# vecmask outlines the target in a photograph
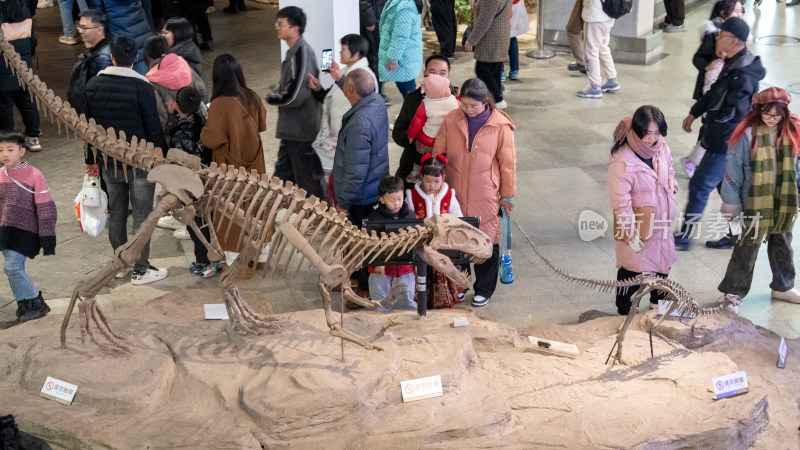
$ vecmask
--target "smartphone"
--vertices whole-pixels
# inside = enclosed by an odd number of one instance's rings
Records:
[[[332,49],[324,49],[322,52],[322,59],[321,70],[324,71],[328,71],[332,65],[333,51]]]

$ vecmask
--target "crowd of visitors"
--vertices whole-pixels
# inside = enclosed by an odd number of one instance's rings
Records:
[[[502,81],[519,79],[518,36],[529,29],[523,0],[475,0],[472,22],[464,36],[463,48],[474,53],[476,75],[457,87],[450,82],[450,65],[456,50],[456,20],[453,0],[431,1],[429,12],[441,49],[423,61],[421,0],[360,0],[360,34],[342,35],[340,57],[326,70],[335,83],[324,89],[316,52],[304,38],[307,15],[295,5],[280,9],[273,26],[287,49],[276,86],[263,99],[246,84],[240,63],[229,53],[215,57],[209,90],[202,74],[202,50],[214,49],[203,2],[172,1],[163,11],[163,27],[155,34],[153,14],[141,0],[80,0],[78,33],[86,48],[71,72],[67,97],[76,110],[99,123],[163,149],[176,148],[199,157],[204,164],[215,162],[267,174],[261,133],[267,129],[265,102],[278,108],[276,135],[280,142],[273,174],[332,204],[359,228],[368,220],[404,220],[446,213],[480,219],[480,228],[493,241],[492,257],[474,267],[474,285],[459,287],[433,272],[434,307],[453,307],[471,287],[473,307],[486,306],[496,291],[500,261],[500,211],[513,212],[517,181],[515,125],[505,110]],[[800,304],[800,293],[795,288],[791,230],[798,211],[797,156],[800,151],[800,119],[789,111],[790,93],[775,87],[757,92],[766,70],[746,45],[750,32],[738,0],[719,0],[701,31],[701,44],[692,61],[698,72],[693,105],[681,128],[690,133],[696,118],[703,120],[695,150],[680,161],[690,179],[686,219],[677,235],[672,233],[678,189],[664,115],[657,106],[643,105],[614,129],[608,169],[608,195],[614,218],[617,279],[626,280],[646,271],[667,278],[680,250],[688,250],[711,191],[719,188],[724,202],[722,213],[731,223],[731,234],[707,246],[734,249],[720,288],[734,311],[749,290],[760,242],[767,242],[774,298]],[[26,151],[40,151],[38,111],[23,87],[4,65],[0,72],[0,152],[3,168],[0,178],[0,245],[21,321],[36,319],[50,311],[24,268],[25,259],[55,252],[55,208],[41,173],[21,160]],[[577,0],[566,29],[575,60],[567,69],[587,73],[590,85],[577,96],[591,99],[621,89],[608,44],[614,20],[598,0]],[[133,234],[153,209],[155,187],[142,170],[104,161],[96,148],[86,151],[86,174],[101,177],[109,197],[109,241],[115,250],[128,241],[128,215],[133,215]],[[356,273],[353,280],[374,299],[383,299],[403,282],[407,294],[396,307],[416,309],[414,266],[372,266]],[[26,0],[3,0],[0,9],[4,35],[29,64],[35,43]],[[210,229],[201,217],[194,219],[203,239],[189,226],[183,233],[193,241],[195,261],[188,267],[191,274],[208,278],[224,268],[225,261],[210,261],[203,240],[210,241]],[[145,284],[165,278],[168,270],[150,265],[148,242],[131,271],[132,284]],[[670,0],[663,28],[668,32],[685,31],[683,0]],[[404,102],[392,126],[381,84],[395,82]],[[234,224],[232,232],[217,236],[229,264],[235,259],[239,233]],[[76,43],[72,4],[61,7],[65,45]],[[389,129],[394,142],[403,149],[395,176],[389,174]],[[616,294],[618,314],[630,313],[632,290]],[[22,115],[26,134],[12,132],[14,104]],[[246,11],[243,1],[231,0],[227,13]],[[228,230],[225,215],[213,219],[216,230]],[[649,300],[653,308],[662,295],[655,291]]]

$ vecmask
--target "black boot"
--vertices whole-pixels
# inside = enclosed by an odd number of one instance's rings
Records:
[[[27,299],[25,299],[18,302],[17,303],[16,317],[20,317],[27,312],[30,308],[31,300]]]
[[[733,248],[734,244],[733,235],[729,231],[729,234],[722,238],[716,241],[708,241],[705,243],[706,247],[714,249],[729,249]]]
[[[20,315],[19,322],[22,323],[31,320],[39,319],[39,318],[43,317],[51,311],[49,307],[44,301],[40,291],[39,294],[36,298],[29,300],[31,302],[30,309],[21,316]]]

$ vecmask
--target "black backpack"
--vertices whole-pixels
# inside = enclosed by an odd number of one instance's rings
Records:
[[[80,114],[85,114],[87,109],[87,104],[85,94],[86,90],[86,86],[90,78],[90,59],[85,54],[81,54],[78,61],[73,68],[70,77],[67,94],[68,100],[73,108]]]
[[[603,10],[610,18],[617,19],[627,14],[631,11],[632,7],[632,0],[601,0]]]

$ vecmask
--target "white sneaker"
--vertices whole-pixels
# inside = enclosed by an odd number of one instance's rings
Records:
[[[800,292],[793,288],[784,292],[774,291],[774,289],[771,293],[772,298],[785,301],[791,303],[800,304]]]
[[[161,280],[167,277],[168,273],[166,268],[158,268],[151,266],[143,273],[140,273],[134,270],[131,276],[131,284],[136,285],[141,285],[150,283]]]
[[[179,240],[187,240],[191,239],[190,235],[188,231],[185,227],[182,229],[176,229],[173,233],[173,237]]]
[[[166,229],[177,230],[183,228],[185,229],[186,225],[183,224],[170,215],[161,217],[158,221],[157,227]]]
[[[497,108],[502,110],[508,107],[507,101],[503,100],[495,104],[496,108]]]
[[[738,315],[739,313],[738,305],[743,301],[740,296],[732,294],[725,294],[725,298],[723,302],[725,306],[724,310],[733,313],[731,314]]]
[[[490,299],[485,297],[481,295],[475,295],[472,301],[472,306],[477,307],[482,307],[486,305]]]
[[[133,269],[131,268],[125,268],[116,274],[115,277],[116,278],[120,279],[125,277],[131,273]]]

